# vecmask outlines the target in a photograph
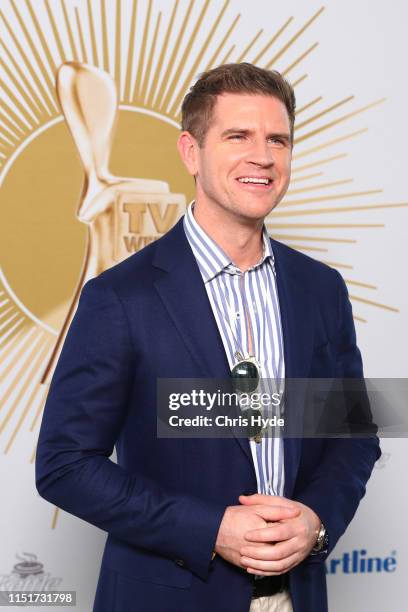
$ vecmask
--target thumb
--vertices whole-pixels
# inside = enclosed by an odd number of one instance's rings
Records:
[[[247,495],[240,495],[239,498],[239,502],[244,505],[254,505],[258,504],[265,503],[264,498],[265,496],[255,493],[257,494]]]

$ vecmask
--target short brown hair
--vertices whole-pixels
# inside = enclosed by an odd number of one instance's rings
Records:
[[[294,90],[287,80],[279,72],[261,68],[249,63],[229,63],[217,67],[201,74],[199,78],[186,95],[182,104],[182,129],[191,133],[202,147],[206,133],[210,125],[213,111],[217,96],[224,93],[249,94],[259,94],[272,96],[280,100],[285,105],[289,118],[291,139],[293,143],[293,134],[296,104]]]

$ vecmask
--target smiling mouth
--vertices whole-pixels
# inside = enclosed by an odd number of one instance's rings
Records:
[[[236,179],[241,185],[246,186],[265,189],[271,186],[273,182],[273,179],[266,177],[240,177]]]

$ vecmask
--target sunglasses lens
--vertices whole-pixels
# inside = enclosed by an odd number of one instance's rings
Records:
[[[259,381],[259,374],[257,366],[252,362],[243,360],[232,368],[231,374],[234,384],[236,390],[242,393],[249,393],[253,392],[257,389]]]

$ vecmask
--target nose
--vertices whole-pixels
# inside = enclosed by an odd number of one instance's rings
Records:
[[[248,154],[248,162],[261,167],[266,168],[271,167],[274,163],[274,159],[273,152],[270,145],[268,143],[264,138],[260,138],[253,141],[252,146]]]

